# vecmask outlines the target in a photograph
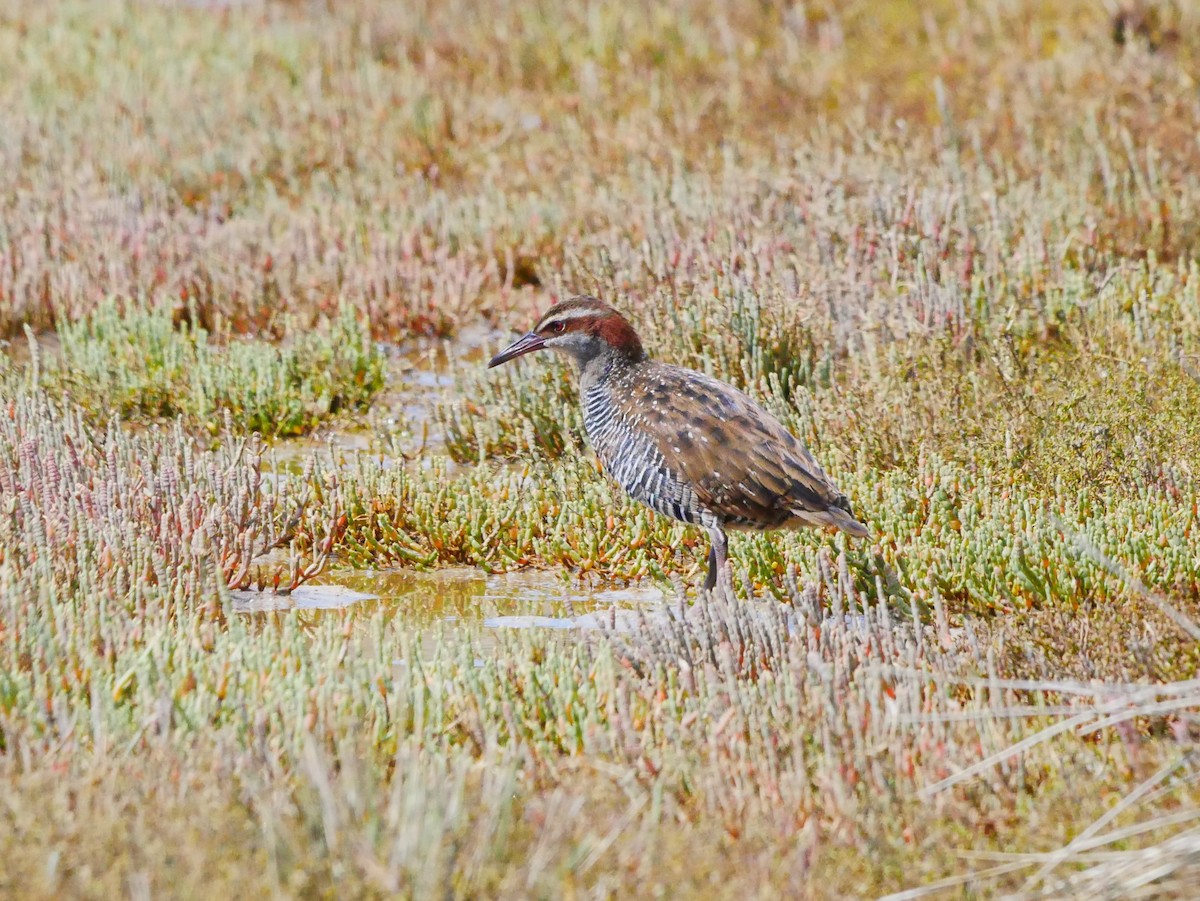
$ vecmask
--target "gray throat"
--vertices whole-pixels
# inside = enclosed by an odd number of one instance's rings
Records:
[[[601,385],[607,381],[614,367],[619,364],[614,354],[598,354],[586,359],[576,358],[575,360],[579,374],[581,395],[586,395],[593,386]]]

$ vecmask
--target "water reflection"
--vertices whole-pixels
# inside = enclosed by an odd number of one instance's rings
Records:
[[[342,586],[331,584],[304,585],[287,594],[280,594],[270,591],[235,590],[231,592],[234,613],[257,613],[296,610],[332,610],[343,609],[362,602],[377,599],[376,595],[351,590]]]
[[[645,616],[666,616],[666,608],[648,613],[635,609],[619,609],[614,607],[607,611],[586,613],[573,617],[556,617],[540,615],[511,615],[486,618],[483,622],[486,627],[528,629],[534,628],[589,631],[603,628],[611,632],[633,632]]]
[[[387,619],[398,616],[415,625],[442,623],[481,626],[489,629],[534,628],[590,630],[603,626],[621,631],[633,629],[640,613],[664,609],[667,598],[658,587],[591,586],[566,581],[557,573],[535,572],[489,575],[478,569],[460,568],[424,573],[408,571],[357,571],[328,573],[319,584],[304,585],[288,595],[247,591],[232,592],[235,611],[243,614],[334,611],[374,615],[382,609]]]

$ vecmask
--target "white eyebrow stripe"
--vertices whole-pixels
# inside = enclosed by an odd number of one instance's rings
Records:
[[[588,308],[576,308],[564,311],[547,314],[538,324],[535,330],[540,330],[545,327],[548,323],[555,321],[561,321],[565,322],[578,319],[594,317],[598,315],[599,311]]]

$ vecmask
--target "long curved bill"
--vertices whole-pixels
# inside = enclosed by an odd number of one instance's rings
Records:
[[[486,368],[492,368],[508,361],[529,353],[542,349],[545,345],[545,340],[534,332],[529,332],[516,340],[505,349],[493,357]]]

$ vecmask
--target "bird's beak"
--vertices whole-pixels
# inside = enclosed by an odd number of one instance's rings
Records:
[[[532,331],[519,338],[502,351],[493,357],[486,368],[492,368],[513,359],[541,349],[546,346],[545,338]]]

